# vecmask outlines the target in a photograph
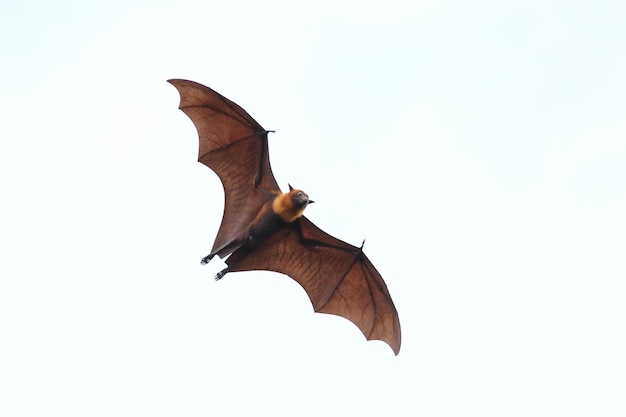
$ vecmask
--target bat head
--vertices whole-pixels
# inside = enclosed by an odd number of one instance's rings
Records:
[[[299,208],[304,208],[309,204],[313,203],[313,201],[309,199],[308,195],[301,190],[295,189],[289,192],[290,196],[293,206]]]
[[[272,204],[272,209],[276,215],[282,218],[285,222],[289,223],[294,221],[302,215],[306,207],[313,202],[305,192],[299,189],[295,189],[289,185],[290,191],[279,195],[275,198]]]
[[[289,184],[288,184],[290,192],[289,193],[294,207],[303,208],[310,204],[315,202],[309,198],[308,194],[299,189],[295,189]]]

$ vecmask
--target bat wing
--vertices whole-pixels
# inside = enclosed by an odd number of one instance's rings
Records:
[[[360,248],[351,245],[333,237],[321,230],[305,217],[301,217],[269,238],[251,252],[239,258],[236,253],[226,261],[230,271],[269,270],[286,274],[298,282],[305,290],[311,301],[316,312],[334,314],[344,317],[356,324],[368,340],[381,340],[390,345],[396,355],[400,351],[401,333],[398,314],[382,277]]]
[[[179,108],[192,120],[199,134],[199,161],[213,170],[221,180],[225,194],[225,202],[223,219],[213,247],[212,254],[218,254],[222,257],[230,253],[229,244],[237,240],[256,215],[263,204],[270,198],[272,193],[280,190],[270,168],[267,138],[268,132],[259,124],[241,107],[206,86],[191,81],[174,79],[168,81],[179,91],[181,100]]]

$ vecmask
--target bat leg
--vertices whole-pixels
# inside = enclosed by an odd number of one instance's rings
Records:
[[[227,267],[225,268],[216,274],[215,279],[215,281],[218,281],[226,275],[229,271],[229,267]]]
[[[207,264],[213,257],[217,255],[221,258],[223,258],[229,255],[233,252],[240,248],[247,240],[247,238],[238,238],[225,245],[220,248],[215,250],[211,253],[203,258],[202,257],[201,264],[203,265]]]
[[[215,280],[217,281],[223,278],[226,274],[232,270],[237,270],[235,267],[238,261],[244,257],[248,255],[253,248],[249,246],[243,245],[245,246],[241,246],[234,252],[225,260],[227,267],[222,270],[215,275]]]

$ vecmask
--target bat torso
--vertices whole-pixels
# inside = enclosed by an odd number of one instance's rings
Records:
[[[275,213],[272,208],[273,200],[264,204],[257,215],[247,229],[245,238],[247,243],[252,244],[257,244],[268,238],[268,237],[276,232],[282,227],[288,224],[282,220],[280,216]]]
[[[300,190],[291,190],[287,193],[279,193],[273,194],[271,199],[261,206],[259,212],[246,230],[246,234],[245,239],[247,243],[254,245],[259,243],[278,231],[279,229],[301,217],[307,205],[311,202],[306,194]]]

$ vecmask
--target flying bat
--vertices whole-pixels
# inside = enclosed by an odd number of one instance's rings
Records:
[[[217,281],[230,272],[257,270],[267,270],[286,274],[303,287],[311,301],[315,312],[326,313],[342,316],[353,322],[369,340],[381,340],[387,343],[397,356],[400,350],[401,334],[398,314],[385,283],[380,274],[363,252],[363,246],[353,246],[322,231],[303,215],[305,208],[313,202],[304,191],[289,186],[289,192],[282,193],[272,172],[268,152],[268,132],[240,106],[207,87],[192,81],[173,79],[169,81],[180,93],[180,108],[193,122],[199,134],[199,161],[214,171],[221,180],[225,194],[224,214],[212,250],[200,263],[206,264],[214,257],[225,258],[226,267],[215,276]]]

